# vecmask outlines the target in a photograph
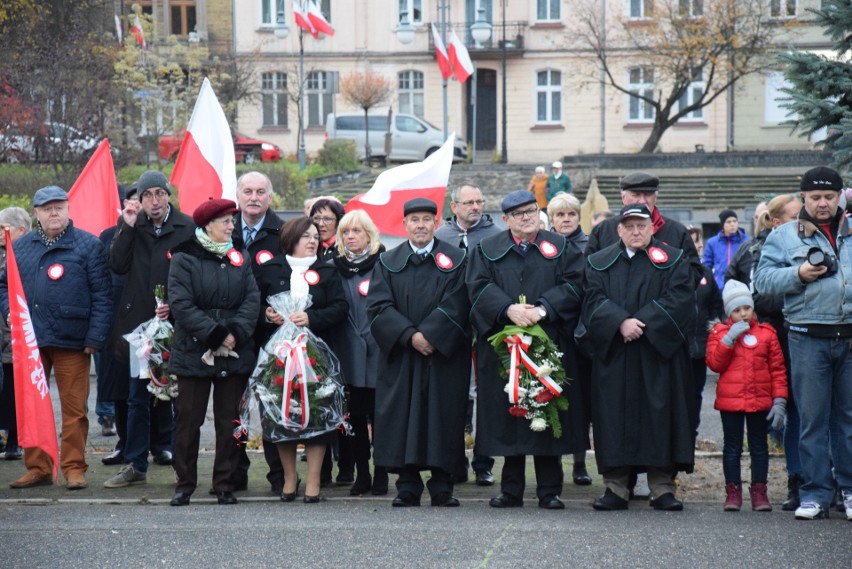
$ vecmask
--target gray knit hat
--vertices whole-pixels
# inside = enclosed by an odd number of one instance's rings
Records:
[[[139,178],[137,182],[137,191],[140,198],[144,192],[153,188],[161,188],[171,195],[171,190],[168,181],[163,173],[155,170],[147,170]]]
[[[742,306],[748,306],[754,308],[754,302],[748,286],[737,280],[731,279],[725,283],[722,295],[723,299],[725,314],[729,317],[734,310]]]

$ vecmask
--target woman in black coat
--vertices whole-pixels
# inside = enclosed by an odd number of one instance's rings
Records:
[[[267,298],[278,293],[289,291],[295,295],[311,294],[311,306],[305,310],[286,315],[279,314],[268,305],[260,314],[257,337],[264,344],[286,318],[298,326],[306,327],[316,335],[327,342],[332,331],[345,322],[348,307],[339,277],[334,267],[317,258],[317,251],[320,243],[318,226],[309,218],[295,218],[282,225],[280,245],[285,256],[277,256],[261,266],[258,272],[258,285],[264,305]],[[274,432],[270,439],[278,444],[278,450],[284,470],[285,479],[281,500],[286,502],[293,501],[297,495],[299,482],[296,470],[296,448],[299,443],[305,444],[308,472],[304,500],[305,504],[319,502],[320,475],[325,449],[335,431],[320,436],[299,440],[275,441]]]
[[[231,480],[239,460],[239,448],[233,440],[234,424],[240,417],[240,401],[255,363],[255,352],[252,338],[260,308],[260,297],[249,260],[244,253],[234,249],[231,240],[237,208],[232,200],[213,199],[199,206],[192,216],[197,228],[195,237],[173,248],[168,282],[171,312],[176,323],[168,371],[178,377],[178,395],[176,401],[176,432],[174,466],[177,477],[176,492],[170,503],[174,506],[187,506],[197,485],[197,463],[200,429],[204,422],[211,386],[213,390],[213,406],[216,440],[213,477],[213,489],[220,504],[236,504]]]

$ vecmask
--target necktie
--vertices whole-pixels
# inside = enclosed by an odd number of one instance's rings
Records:
[[[428,254],[426,249],[418,249],[416,253],[421,259],[425,259],[425,258],[427,255]]]
[[[520,249],[523,254],[527,254],[526,253],[530,243],[522,241],[518,244]]]
[[[254,238],[256,230],[255,228],[247,228],[246,231],[246,236],[244,242],[246,249],[254,240]]]

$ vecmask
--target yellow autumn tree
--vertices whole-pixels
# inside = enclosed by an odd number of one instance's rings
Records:
[[[341,96],[348,103],[364,110],[366,134],[365,143],[365,154],[368,164],[371,156],[371,150],[369,142],[369,110],[386,102],[392,93],[393,89],[392,83],[384,76],[368,70],[360,72],[354,72],[342,77],[339,84]]]

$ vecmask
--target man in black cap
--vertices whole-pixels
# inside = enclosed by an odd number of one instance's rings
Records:
[[[161,172],[149,170],[143,173],[136,183],[136,193],[129,191],[125,197],[124,206],[109,252],[109,266],[117,275],[127,275],[112,333],[111,345],[118,358],[125,361],[130,357],[128,343],[123,337],[142,323],[156,316],[163,320],[169,319],[168,289],[165,304],[157,306],[154,296],[154,288],[158,285],[167,286],[172,249],[194,235],[195,226],[189,215],[173,210],[168,202],[171,192],[167,179]],[[116,488],[145,483],[147,478],[148,456],[151,440],[151,406],[152,396],[147,390],[147,381],[131,376],[127,401],[127,435],[124,450],[124,465],[119,472],[104,483],[106,488]],[[169,430],[173,429],[171,405],[161,403],[157,406],[166,410],[156,418],[167,423]],[[161,448],[154,458],[160,464],[172,464],[171,451]]]
[[[560,235],[539,229],[539,211],[534,193],[517,189],[502,200],[503,220],[509,229],[482,240],[471,253],[467,279],[468,292],[472,304],[471,321],[479,338],[488,338],[510,324],[524,327],[539,324],[565,353],[566,377],[573,376],[573,333],[579,317],[583,258],[580,249]],[[505,388],[508,378],[501,374],[498,354],[487,341],[477,343],[478,391],[477,424],[477,443],[482,454],[505,457],[501,480],[501,493],[490,501],[492,508],[522,507],[525,484],[526,455],[533,454],[536,474],[538,506],[547,509],[563,509],[564,505],[559,498],[563,483],[561,455],[572,453],[571,434],[563,431],[562,438],[556,439],[551,430],[533,431],[529,419],[512,416],[508,411],[510,405]],[[567,412],[560,412],[560,421],[564,431],[570,428]]]
[[[464,288],[465,254],[463,250],[434,238],[437,205],[428,199],[416,198],[404,203],[404,225],[408,234],[408,241],[381,255],[370,283],[367,307],[371,331],[384,356],[376,386],[374,463],[399,474],[393,507],[418,506],[424,488],[420,470],[431,469],[431,478],[427,484],[433,507],[458,507],[460,502],[453,496],[453,474],[460,468],[463,455],[465,414],[470,370],[470,336],[468,328],[468,303]]]
[[[628,508],[629,478],[632,470],[647,469],[653,508],[660,510],[681,510],[683,505],[675,496],[675,474],[681,470],[691,471],[694,461],[692,422],[695,404],[686,334],[692,324],[694,310],[693,277],[682,250],[667,245],[653,237],[653,214],[645,204],[630,204],[622,208],[617,227],[619,241],[589,256],[585,274],[585,293],[582,316],[589,340],[594,346],[591,399],[596,458],[599,472],[603,475],[606,491],[594,504],[596,510],[619,510]]]

